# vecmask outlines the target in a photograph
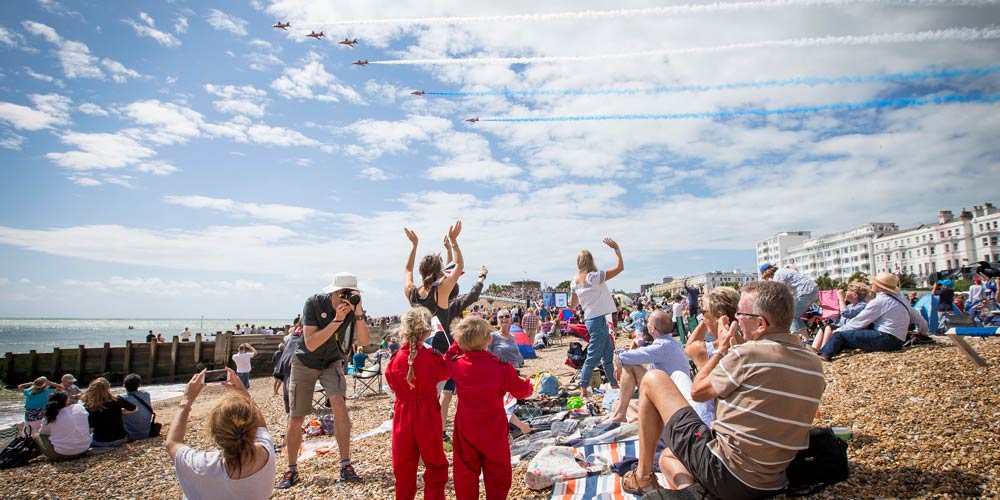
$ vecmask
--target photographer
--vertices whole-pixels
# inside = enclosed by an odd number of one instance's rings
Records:
[[[288,468],[277,488],[282,489],[289,488],[300,481],[297,469],[297,459],[302,440],[302,427],[305,416],[311,413],[314,388],[318,379],[328,398],[335,420],[334,432],[340,453],[340,481],[361,481],[350,462],[350,436],[351,424],[345,400],[346,390],[345,364],[351,353],[352,340],[366,346],[370,341],[370,335],[355,275],[348,273],[338,273],[323,294],[317,294],[307,300],[302,314],[303,334],[292,359],[289,387],[290,409],[286,432],[288,452]]]

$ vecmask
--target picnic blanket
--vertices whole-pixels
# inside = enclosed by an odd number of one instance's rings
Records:
[[[584,477],[569,481],[554,483],[551,500],[640,500],[639,496],[628,494],[621,490],[620,477],[612,472],[608,471],[602,474]],[[609,465],[628,457],[638,457],[638,441],[628,441],[615,443],[598,445],[590,445],[575,449],[583,454],[590,463],[600,459]],[[660,484],[669,489],[677,489],[668,483],[662,473],[657,473]]]

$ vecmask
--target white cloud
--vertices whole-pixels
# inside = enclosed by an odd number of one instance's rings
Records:
[[[250,62],[249,68],[256,71],[276,72],[279,67],[283,67],[284,63],[277,55],[281,48],[266,41],[258,39],[254,39],[249,43],[253,50],[245,55],[246,59]]]
[[[413,115],[401,121],[384,121],[369,119],[361,120],[345,127],[345,131],[356,135],[358,144],[347,147],[347,152],[352,155],[367,160],[376,159],[387,153],[398,153],[406,151],[411,144],[419,142],[430,142],[437,136],[451,130],[451,122],[446,119],[434,116],[424,115]]]
[[[319,60],[320,56],[313,52],[303,63],[302,67],[290,67],[285,69],[282,76],[276,79],[271,83],[271,87],[284,97],[291,99],[313,99],[325,102],[339,102],[342,98],[354,103],[364,103],[364,99],[350,86],[340,83],[336,77],[328,72]]]
[[[58,125],[64,125],[69,123],[69,109],[71,100],[64,96],[56,94],[33,94],[28,97],[34,103],[34,108],[7,102],[0,102],[0,119],[6,121],[18,129],[34,131],[49,128]]]
[[[71,176],[66,178],[78,186],[85,187],[94,187],[103,185],[104,184],[97,180],[90,177],[82,176]]]
[[[65,87],[62,81],[56,78],[49,75],[38,73],[29,67],[24,67],[25,74],[33,78],[53,84],[60,88]]]
[[[139,124],[153,127],[152,131],[147,134],[147,138],[159,144],[183,143],[201,135],[201,128],[204,122],[203,115],[189,108],[172,103],[167,103],[153,99],[137,101],[122,108],[123,113]]]
[[[85,133],[71,132],[62,135],[60,139],[63,143],[77,148],[77,150],[60,153],[49,153],[45,156],[59,166],[74,170],[111,169],[134,165],[149,157],[154,156],[155,152],[123,134],[99,133]]]
[[[384,181],[392,179],[393,177],[389,175],[383,170],[379,168],[375,167],[367,167],[360,172],[361,176],[371,181]]]
[[[57,46],[56,53],[66,78],[87,78],[102,79],[106,77],[105,72],[101,68],[107,70],[112,80],[118,83],[123,83],[130,78],[140,78],[140,74],[116,61],[106,58],[100,59],[91,54],[88,46],[81,42],[62,39],[54,29],[46,25],[32,21],[23,21],[22,25],[28,32],[43,37],[49,42]]]
[[[10,131],[5,130],[5,131],[0,132],[0,148],[2,148],[17,151],[21,150],[21,148],[25,140],[25,137]]]
[[[308,137],[297,131],[291,129],[280,127],[273,127],[262,124],[254,124],[247,129],[247,135],[251,141],[260,144],[280,146],[319,146],[324,149],[328,148],[323,146],[317,141]]]
[[[140,12],[139,17],[146,24],[142,24],[131,19],[125,19],[122,21],[132,27],[136,34],[142,37],[147,37],[151,38],[161,45],[167,47],[176,47],[182,44],[180,40],[170,33],[156,29],[154,19],[144,12]]]
[[[401,93],[401,89],[389,83],[381,82],[374,80],[367,80],[364,88],[367,95],[371,96],[374,100],[382,104],[391,104],[396,101],[397,96]]]
[[[229,199],[216,198],[194,195],[188,196],[167,196],[162,200],[166,203],[196,209],[207,209],[226,213],[236,216],[277,223],[284,223],[301,222],[307,220],[328,217],[333,214],[310,208],[278,204],[264,204],[240,202]]]
[[[296,165],[304,167],[307,167],[312,165],[312,160],[308,158],[297,158],[295,161]]]
[[[188,21],[186,17],[180,16],[182,17],[178,17],[174,25],[174,32],[178,34],[182,34],[188,31]]]
[[[24,37],[20,33],[8,29],[0,25],[0,45],[18,49],[28,52],[34,53],[36,50],[28,46]]]
[[[108,112],[98,105],[91,103],[83,103],[76,108],[81,112],[88,115],[99,116],[108,116]]]
[[[61,289],[81,289],[87,294],[95,293],[120,297],[165,298],[187,297],[206,298],[222,298],[243,296],[265,292],[268,287],[259,281],[246,279],[205,281],[164,279],[157,277],[144,278],[138,277],[133,278],[113,276],[105,281],[68,279],[63,280]]]
[[[216,9],[211,9],[207,21],[214,29],[222,31],[227,31],[239,36],[245,36],[247,33],[247,22],[241,18],[233,15],[230,15]]]
[[[264,115],[266,105],[264,101],[267,95],[265,91],[257,89],[251,85],[239,86],[228,85],[222,86],[206,84],[204,88],[208,93],[224,98],[220,100],[213,101],[213,106],[219,111],[225,113],[260,117]]]
[[[135,169],[140,172],[152,174],[156,176],[166,176],[176,172],[178,168],[169,163],[162,161],[141,162]]]

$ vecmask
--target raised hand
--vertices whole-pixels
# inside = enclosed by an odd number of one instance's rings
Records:
[[[406,235],[406,236],[413,245],[415,247],[417,246],[418,242],[418,237],[416,233],[415,232],[404,227],[404,231]]]
[[[443,244],[445,247],[446,248],[451,248],[451,240],[450,240],[448,235],[445,235],[443,239]]]
[[[204,369],[201,371],[194,374],[188,383],[185,388],[184,395],[186,397],[191,401],[195,399],[201,391],[206,385],[204,381],[206,370]]]
[[[452,243],[456,242],[459,235],[460,235],[462,228],[462,223],[459,219],[454,225],[449,228],[448,237]]]
[[[614,250],[614,251],[619,252],[620,248],[618,244],[613,239],[609,238],[605,238],[604,237],[603,242],[605,244]]]

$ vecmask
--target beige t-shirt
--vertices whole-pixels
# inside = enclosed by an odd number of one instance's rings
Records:
[[[748,486],[761,490],[779,490],[787,484],[785,470],[798,451],[808,447],[808,436],[826,384],[819,357],[802,347],[798,337],[787,333],[768,333],[760,339],[732,347],[708,377],[717,394],[716,419],[712,427],[716,434],[708,447],[727,467],[731,473]]]

